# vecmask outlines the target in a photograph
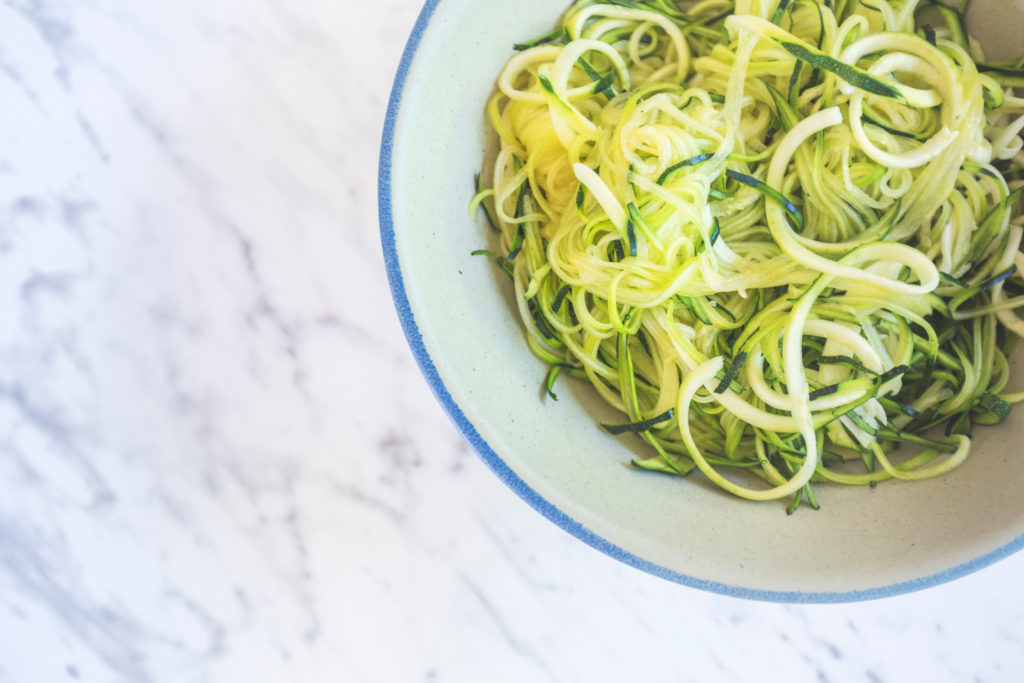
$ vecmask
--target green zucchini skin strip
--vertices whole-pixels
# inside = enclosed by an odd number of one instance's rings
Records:
[[[725,392],[730,386],[746,360],[747,356],[747,352],[742,352],[737,355],[719,386],[715,389],[715,393],[721,394]]]
[[[694,166],[712,158],[713,154],[704,153],[681,161],[671,166],[663,172],[656,182],[662,186],[668,178],[679,169],[686,167]]]
[[[813,400],[834,394],[838,392],[840,385],[838,384],[832,384],[809,393],[810,400]]]
[[[571,291],[571,287],[567,285],[563,285],[558,291],[552,303],[551,308],[552,312],[557,313],[565,299]]]
[[[771,20],[773,24],[779,25],[790,4],[791,0],[780,0]]]
[[[557,379],[565,366],[559,365],[553,365],[548,372],[545,382],[546,393],[551,399],[557,401],[558,397],[554,390],[554,386]]]
[[[519,43],[513,44],[513,49],[517,51],[521,51],[544,44],[564,41],[567,37],[564,27],[558,27],[533,39]]]
[[[656,425],[672,419],[674,411],[670,410],[662,414],[655,417],[644,420],[629,423],[619,424],[603,424],[601,425],[609,434],[618,435],[626,433],[639,433],[644,432],[652,428]]]
[[[830,72],[855,87],[871,94],[902,101],[904,97],[900,91],[887,85],[864,71],[800,43],[785,41],[778,41],[780,46],[796,58],[814,68]]]
[[[750,176],[731,170],[727,170],[726,174],[728,177],[743,183],[757,190],[784,208],[791,216],[799,229],[803,229],[804,221],[803,216],[799,209],[780,192],[765,183]]]

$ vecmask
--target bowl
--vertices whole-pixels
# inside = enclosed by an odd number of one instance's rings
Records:
[[[634,567],[678,583],[731,596],[783,602],[840,602],[886,597],[933,586],[981,569],[1024,546],[1024,461],[1016,444],[1024,442],[1024,409],[1016,410],[1000,427],[975,429],[975,448],[966,463],[946,476],[915,483],[885,482],[876,487],[820,487],[821,508],[786,516],[783,504],[749,502],[726,495],[695,474],[686,479],[632,470],[624,465],[642,451],[638,440],[613,436],[598,428],[598,423],[618,420],[585,383],[562,381],[557,402],[544,398],[541,386],[547,369],[528,351],[506,280],[490,260],[470,252],[493,245],[489,228],[467,214],[473,183],[489,140],[482,110],[514,43],[550,30],[568,3],[561,0],[430,0],[422,10],[402,57],[388,109],[380,157],[379,200],[382,245],[395,305],[409,344],[430,387],[458,429],[495,474],[537,511],[586,543]],[[975,0],[969,16],[971,28],[990,52],[1012,52],[1024,14],[1024,0]],[[1012,361],[1017,377],[1023,372],[1019,354]]]

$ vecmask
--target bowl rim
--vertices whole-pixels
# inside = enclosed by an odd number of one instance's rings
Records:
[[[443,381],[426,347],[407,294],[397,247],[391,188],[394,152],[395,131],[401,112],[406,82],[424,36],[442,0],[426,0],[405,45],[392,87],[386,112],[380,150],[378,173],[378,212],[380,235],[386,272],[395,308],[407,342],[425,380],[450,420],[490,470],[518,496],[549,520],[588,545],[627,565],[675,583],[730,597],[777,603],[844,603],[887,598],[921,590],[952,581],[982,569],[1024,548],[1024,534],[989,552],[945,570],[913,579],[866,589],[818,592],[780,591],[747,587],[698,578],[649,561],[619,546],[591,530],[547,500],[525,482],[490,445],[467,417]]]

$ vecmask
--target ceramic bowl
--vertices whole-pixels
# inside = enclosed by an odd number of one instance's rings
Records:
[[[505,278],[488,259],[470,253],[493,245],[488,227],[467,215],[474,177],[487,144],[483,107],[514,42],[549,31],[569,2],[563,0],[431,0],[425,5],[402,57],[387,116],[380,165],[380,208],[382,243],[395,304],[410,345],[430,386],[454,423],[496,475],[539,512],[585,542],[630,565],[681,584],[735,596],[789,602],[839,602],[890,596],[935,585],[977,570],[1018,550],[1024,543],[1024,408],[1018,408],[1000,428],[976,428],[975,450],[963,466],[946,476],[918,483],[886,482],[875,488],[818,486],[820,508],[786,516],[783,503],[758,504],[734,498],[707,484],[698,473],[685,479],[632,470],[624,465],[641,450],[639,440],[608,435],[596,424],[617,420],[584,383],[561,380],[558,402],[544,399],[541,388],[546,368],[528,352]],[[1024,23],[1024,0],[975,0],[970,17],[972,31],[991,52],[1012,48]]]

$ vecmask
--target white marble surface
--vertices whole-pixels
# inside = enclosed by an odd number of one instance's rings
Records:
[[[753,603],[697,592],[640,573],[596,552],[549,523],[509,492],[470,451],[434,402],[405,344],[388,294],[376,223],[376,163],[386,100],[403,45],[419,9],[418,0],[212,0],[0,0],[0,680],[20,683],[145,681],[749,681],[1011,681],[1024,673],[1024,555],[951,584],[886,601],[840,606],[789,606]]]

